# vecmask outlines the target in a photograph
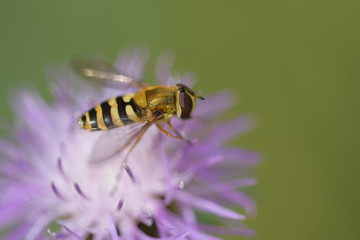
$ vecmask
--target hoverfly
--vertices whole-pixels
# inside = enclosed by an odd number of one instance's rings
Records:
[[[141,125],[133,130],[124,145],[119,147],[115,152],[111,154],[112,156],[122,151],[125,147],[130,147],[124,158],[123,164],[125,164],[129,155],[130,154],[146,132],[152,125],[156,125],[159,130],[167,136],[182,140],[189,144],[191,143],[181,135],[170,122],[171,118],[175,116],[180,119],[187,119],[191,118],[191,114],[195,108],[197,98],[204,100],[204,98],[196,94],[188,87],[180,83],[173,86],[168,86],[160,85],[150,86],[143,82],[121,74],[104,61],[98,60],[73,61],[72,66],[77,74],[87,79],[116,82],[121,84],[126,87],[136,87],[139,91],[115,97],[101,103],[86,112],[78,118],[78,125],[85,130],[96,131],[107,130],[115,128],[120,128],[129,125]],[[164,121],[173,132],[173,134],[164,129],[161,125]]]

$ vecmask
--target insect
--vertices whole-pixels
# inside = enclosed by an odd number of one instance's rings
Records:
[[[81,76],[87,79],[97,80],[101,82],[110,81],[119,83],[125,87],[135,87],[139,90],[136,92],[114,97],[97,105],[78,118],[78,124],[81,128],[92,131],[107,130],[115,128],[120,128],[129,125],[140,125],[140,127],[134,128],[128,137],[127,141],[114,152],[111,155],[118,153],[127,147],[130,147],[125,157],[124,162],[126,162],[129,155],[146,132],[152,125],[156,125],[159,130],[167,136],[182,140],[190,144],[190,141],[185,139],[175,128],[170,121],[174,116],[180,119],[190,119],[192,113],[195,108],[197,99],[205,99],[199,96],[186,86],[180,83],[173,86],[164,86],[162,85],[150,86],[143,82],[121,74],[105,62],[98,60],[86,60],[84,61],[74,61],[72,65],[74,70]],[[165,122],[173,132],[173,134],[164,129],[160,124]]]

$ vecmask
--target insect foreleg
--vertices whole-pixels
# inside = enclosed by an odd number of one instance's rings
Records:
[[[156,125],[159,130],[164,134],[167,136],[172,137],[174,138],[183,140],[183,139],[182,137],[173,135],[167,131],[162,127],[161,126],[161,125],[157,123]]]
[[[169,127],[174,131],[176,135],[173,135],[167,131],[163,128],[162,128],[160,124],[156,124],[156,125],[161,132],[168,136],[185,141],[186,143],[190,145],[192,144],[190,140],[185,139],[175,128],[171,123],[170,120],[168,120],[166,121]]]

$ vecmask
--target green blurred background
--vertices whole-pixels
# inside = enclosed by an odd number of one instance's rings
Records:
[[[0,0],[0,98],[3,104],[0,108],[1,119],[13,119],[6,100],[10,90],[23,85],[35,85],[46,95],[47,84],[43,71],[47,64],[63,65],[74,55],[89,55],[100,52],[112,60],[123,47],[146,45],[152,50],[153,58],[164,49],[172,49],[177,55],[176,70],[195,72],[199,81],[197,85],[206,95],[219,89],[231,88],[240,96],[234,113],[250,112],[254,114],[258,122],[258,128],[241,139],[237,143],[261,152],[264,157],[263,162],[257,169],[259,184],[251,190],[258,204],[258,216],[248,221],[249,225],[258,231],[257,239],[297,240],[312,239],[360,239],[359,176],[358,138],[359,132],[359,90],[360,36],[359,32],[360,16],[360,1],[299,0],[295,1],[276,0],[242,1],[88,1],[84,0],[70,1],[20,1]]]

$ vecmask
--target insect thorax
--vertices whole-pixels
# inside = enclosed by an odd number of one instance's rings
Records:
[[[158,86],[152,86],[143,89],[136,94],[134,98],[137,103],[142,107],[150,111],[154,112],[159,111],[165,114],[166,116],[175,114],[176,110],[175,103],[175,91],[174,87]]]

